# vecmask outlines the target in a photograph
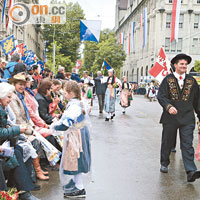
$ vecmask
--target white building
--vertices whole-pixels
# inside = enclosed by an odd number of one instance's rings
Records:
[[[129,81],[135,81],[140,82],[143,76],[149,76],[148,70],[154,65],[157,56],[161,47],[164,48],[169,60],[179,53],[186,53],[192,57],[193,61],[189,66],[189,70],[192,68],[195,60],[200,60],[200,26],[199,22],[200,14],[200,0],[182,0],[180,17],[178,42],[170,42],[171,38],[171,22],[172,6],[173,0],[116,0],[116,16],[115,29],[118,40],[120,43],[120,33],[124,33],[124,41],[123,45],[124,49],[127,53],[127,57],[121,70],[121,76],[126,75]],[[144,26],[143,19],[144,8],[147,8],[147,39],[146,44],[143,48],[143,36]],[[133,37],[132,25],[134,21],[135,23],[134,35]],[[130,50],[128,50],[129,46],[129,33],[131,37]],[[134,38],[134,42],[132,42],[132,38]]]

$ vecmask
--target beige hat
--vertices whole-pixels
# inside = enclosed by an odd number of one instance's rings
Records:
[[[17,74],[10,78],[9,81],[10,83],[14,83],[18,81],[22,81],[26,82],[28,80],[26,79],[27,77],[25,72],[21,72]]]

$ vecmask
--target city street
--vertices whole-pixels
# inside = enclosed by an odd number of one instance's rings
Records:
[[[131,107],[127,108],[127,113],[123,115],[118,101],[116,104],[116,116],[112,122],[104,122],[105,114],[101,116],[98,112],[97,100],[94,101],[94,106],[91,115],[91,121],[93,126],[91,134],[92,141],[92,164],[91,183],[87,184],[86,189],[87,195],[86,200],[195,200],[200,199],[200,179],[193,183],[187,183],[186,176],[183,165],[178,141],[177,146],[177,152],[171,154],[171,162],[168,174],[163,174],[159,172],[160,166],[159,160],[160,152],[160,145],[162,126],[158,123],[162,110],[158,102],[150,102],[142,96],[135,96]],[[58,172],[54,171],[50,173],[50,181],[46,182],[38,182],[41,186],[41,190],[33,193],[43,200],[64,200],[61,186],[60,185]],[[194,145],[196,149],[198,139],[197,130],[195,130],[194,141]],[[199,169],[200,169],[200,163],[196,162]]]

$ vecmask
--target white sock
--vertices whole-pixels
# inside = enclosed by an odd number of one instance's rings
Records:
[[[80,190],[84,189],[82,177],[82,173],[78,173],[80,174],[74,175],[75,186]]]

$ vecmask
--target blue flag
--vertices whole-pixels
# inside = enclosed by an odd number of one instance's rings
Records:
[[[101,21],[99,20],[80,20],[80,41],[90,41],[99,42],[101,27]]]
[[[40,65],[42,73],[44,70],[44,63],[40,60],[36,63]]]
[[[0,42],[2,49],[5,55],[7,55],[11,53],[16,49],[14,39],[14,35],[12,35],[7,38],[1,41]]]
[[[103,66],[104,70],[108,69],[106,70],[112,69],[112,68],[109,63],[105,60],[103,62]]]
[[[25,60],[24,59],[24,63],[28,65],[32,65],[35,64],[34,56],[34,52],[31,51],[33,50],[30,50],[27,52],[27,56]]]

